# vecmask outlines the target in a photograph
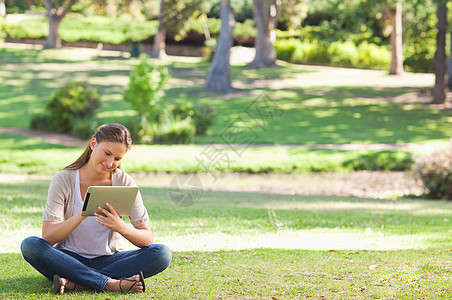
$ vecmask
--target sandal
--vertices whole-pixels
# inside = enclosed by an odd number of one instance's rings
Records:
[[[61,279],[58,275],[54,275],[53,280],[54,290],[54,294],[58,294],[60,292],[61,286]],[[71,289],[66,288],[67,291],[71,290],[75,290],[77,286],[77,285],[74,281],[74,287]],[[70,282],[69,280],[68,282]]]
[[[133,280],[126,278],[121,278],[119,284],[120,291],[123,292],[121,284],[123,280],[129,281],[135,283],[126,291],[128,292],[133,288],[138,281],[137,280]],[[143,287],[143,292],[145,292],[145,285],[144,276],[142,272],[140,271],[139,275],[140,279],[139,281],[142,283]]]

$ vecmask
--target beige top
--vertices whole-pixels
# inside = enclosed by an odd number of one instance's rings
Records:
[[[62,222],[73,215],[76,178],[77,170],[67,170],[65,169],[58,172],[51,180],[48,192],[48,196],[43,215],[43,221],[58,222]],[[146,208],[144,207],[142,198],[139,191],[129,218],[134,227],[138,227],[144,225],[149,221],[149,217]],[[118,168],[116,172],[112,173],[112,186],[137,186],[133,178]],[[108,242],[108,247],[114,252],[121,250],[121,237],[119,233],[110,231]],[[61,247],[61,242],[58,242],[55,247]]]

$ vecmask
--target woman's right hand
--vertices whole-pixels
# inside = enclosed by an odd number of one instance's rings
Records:
[[[51,246],[65,239],[88,217],[82,216],[80,211],[80,213],[74,215],[68,219],[62,222],[44,221],[42,227],[42,238],[47,241]]]

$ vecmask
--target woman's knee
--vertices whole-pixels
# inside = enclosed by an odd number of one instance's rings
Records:
[[[41,251],[42,246],[45,246],[46,242],[48,246],[48,244],[46,241],[41,238],[33,236],[30,236],[23,240],[20,247],[24,258],[32,258],[33,255]]]
[[[158,244],[160,248],[160,252],[162,259],[165,263],[166,264],[165,268],[169,266],[169,265],[172,260],[172,253],[171,249],[167,246],[162,244]]]
[[[170,248],[165,245],[161,244],[153,244],[146,247],[153,253],[153,260],[155,261],[159,261],[161,266],[162,270],[166,269],[169,265],[172,259],[172,252]]]

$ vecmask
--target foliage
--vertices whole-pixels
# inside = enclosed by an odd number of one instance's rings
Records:
[[[174,105],[171,111],[172,115],[177,119],[184,120],[186,119],[191,122],[195,125],[196,135],[205,135],[208,129],[213,125],[215,114],[213,110],[210,106],[204,105],[195,105],[191,102],[185,102],[180,104]]]
[[[300,28],[303,21],[306,17],[308,12],[307,0],[287,0],[282,2],[280,15],[278,21],[278,28],[287,30],[292,31],[296,29]]]
[[[37,115],[33,116],[30,121],[30,128],[33,129],[38,129],[42,130],[51,131],[54,129],[52,125],[52,120],[51,116],[47,113],[48,114]]]
[[[413,164],[412,153],[402,151],[398,152],[388,151],[376,151],[374,152],[369,152],[349,160],[344,161],[342,164],[345,168],[350,169],[356,171],[361,170],[384,171],[404,171],[409,170]]]
[[[292,61],[330,64],[334,66],[349,65],[360,67],[375,67],[379,65],[384,69],[388,58],[388,36],[375,34],[368,27],[363,31],[339,27],[333,22],[322,22],[317,26],[306,25],[299,29],[288,31],[277,30],[277,44],[280,48],[285,47],[286,39],[293,39],[298,40],[298,44],[304,43],[304,50],[298,50],[297,58]],[[133,22],[130,18],[125,16],[117,19],[111,19],[99,16],[93,17],[84,17],[78,14],[72,13],[63,20],[60,26],[60,34],[63,41],[90,41],[117,44],[133,41],[149,41],[157,31],[158,21]],[[410,20],[417,16],[423,20],[415,25],[405,25],[404,62],[406,71],[427,72],[432,71],[435,48],[435,29],[436,21],[434,13],[427,14],[418,10],[414,11],[412,7],[406,6],[403,14]],[[4,24],[2,32],[6,39],[45,38],[48,32],[48,25],[45,18],[34,17],[20,22]],[[188,20],[178,37],[179,42],[203,45],[204,39],[203,23],[193,17]],[[257,33],[252,19],[248,19],[243,23],[237,23],[234,29],[234,44],[251,46]],[[219,19],[208,18],[206,22],[211,36],[214,38],[218,36],[221,23]],[[352,44],[358,47],[367,41],[367,46],[361,46],[361,58],[356,60],[354,65],[350,61],[350,56],[356,52]],[[373,57],[371,62],[366,56],[370,53],[382,58]],[[288,54],[280,54],[280,59],[286,59]],[[291,46],[287,46],[293,50],[294,42],[290,41]],[[381,52],[376,48],[372,44],[382,48]],[[316,52],[317,47],[321,52]]]
[[[386,69],[389,65],[391,57],[390,51],[385,47],[379,47],[375,44],[371,44],[364,42],[357,47],[357,55],[352,57],[352,65],[361,68],[371,68]]]
[[[428,197],[435,199],[447,199],[452,200],[452,143],[450,143],[443,147],[439,147],[427,154],[417,156],[413,170],[415,174],[424,184],[428,191]]]
[[[293,58],[294,54],[297,50],[302,48],[302,43],[300,39],[292,38],[291,39],[283,40],[276,40],[275,43],[276,54],[278,59],[288,61],[293,61]]]
[[[353,60],[358,54],[358,50],[355,44],[351,41],[347,41],[345,42],[334,42],[330,44],[327,51],[330,58],[330,65],[335,66],[353,66]]]
[[[168,68],[164,67],[160,67],[150,63],[148,54],[142,53],[139,58],[139,64],[134,68],[130,74],[130,79],[128,87],[124,92],[124,100],[130,104],[139,114],[141,121],[140,135],[142,138],[148,135],[148,121],[159,123],[159,116],[164,108],[164,104],[162,101],[165,94],[164,87],[165,84],[169,78]]]
[[[162,21],[167,30],[167,34],[172,37],[177,41],[182,39],[186,34],[189,27],[189,23],[194,20],[201,15],[203,10],[203,6],[209,5],[201,0],[167,0],[160,2],[165,4],[164,5],[162,17]]]
[[[234,12],[236,21],[239,22],[243,22],[250,19],[254,19],[253,10],[253,0],[231,0],[231,6]],[[209,0],[211,8],[207,14],[209,18],[220,19],[221,0]]]
[[[39,128],[49,130],[53,130],[58,132],[69,133],[75,127],[78,133],[80,129],[75,125],[80,122],[84,123],[94,115],[94,110],[100,106],[98,91],[95,89],[88,88],[87,84],[80,82],[74,81],[68,83],[61,88],[55,91],[52,95],[46,106],[49,115],[37,116],[32,119],[30,125],[33,128]]]
[[[148,133],[146,137],[148,139],[147,142],[151,144],[189,144],[193,143],[196,132],[194,124],[188,119],[179,120],[169,117],[164,120],[158,124],[154,123],[148,125]]]
[[[285,40],[277,40],[275,43],[276,54],[278,59],[302,63],[316,63],[329,64],[333,66],[351,66],[361,68],[366,68],[385,69],[389,66],[390,58],[390,53],[387,47],[370,44],[364,42],[357,46],[352,41],[327,43],[326,41],[319,41],[315,40],[311,42],[307,40],[300,41],[299,39],[290,38]]]
[[[59,31],[62,41],[72,42],[81,41],[87,41],[116,44],[131,42],[142,41],[148,39],[157,32],[158,21],[153,21],[133,22],[129,17],[123,17],[116,19],[111,19],[99,16],[89,17],[85,17],[75,13],[71,13],[64,18],[60,25]],[[19,22],[5,24],[4,29],[6,38],[11,39],[40,38],[45,38],[48,33],[48,23],[44,17],[28,18]]]

